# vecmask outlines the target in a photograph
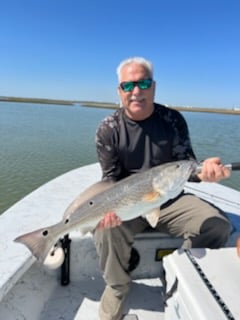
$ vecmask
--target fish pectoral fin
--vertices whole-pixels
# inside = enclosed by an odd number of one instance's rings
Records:
[[[146,194],[145,194],[142,199],[144,200],[142,201],[146,201],[149,202],[157,200],[161,195],[160,192],[154,191],[151,192]]]
[[[154,208],[156,209],[152,210],[146,214],[145,213],[145,217],[148,222],[151,226],[151,227],[155,228],[159,220],[160,214],[160,209],[158,208]]]

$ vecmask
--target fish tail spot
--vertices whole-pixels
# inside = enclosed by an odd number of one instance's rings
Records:
[[[48,230],[44,230],[42,233],[42,234],[45,238],[48,234]]]

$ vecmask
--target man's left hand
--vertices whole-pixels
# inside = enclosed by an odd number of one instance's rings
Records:
[[[202,168],[201,173],[198,174],[198,176],[202,181],[209,182],[217,182],[223,179],[226,179],[230,177],[231,173],[232,172],[221,163],[221,159],[217,157],[212,157],[214,158],[209,158],[205,160],[202,164]]]

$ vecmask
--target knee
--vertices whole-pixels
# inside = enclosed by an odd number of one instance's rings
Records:
[[[231,231],[232,227],[230,222],[224,217],[212,217],[205,220],[200,229],[200,233],[201,235],[205,235],[205,239],[207,239],[207,242],[206,247],[214,249],[224,246],[227,241]]]
[[[120,263],[124,264],[126,260],[128,261],[131,253],[131,249],[133,241],[133,236],[130,231],[122,226],[106,229],[100,229],[95,231],[93,236],[96,249],[101,261],[105,261],[106,259],[115,263],[119,260],[123,262]]]
[[[99,255],[101,251],[105,248],[110,247],[113,242],[114,236],[112,233],[112,229],[98,229],[100,230],[95,230],[95,232],[93,234],[93,238],[97,252],[98,252]]]
[[[110,238],[111,238],[111,234],[112,232],[111,228],[109,229],[96,229],[93,234],[93,238],[95,242],[100,242],[105,241]]]

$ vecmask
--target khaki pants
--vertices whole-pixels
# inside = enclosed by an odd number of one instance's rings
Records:
[[[202,247],[211,248],[218,248],[225,245],[231,230],[231,225],[224,213],[219,209],[205,201],[191,194],[182,194],[176,199],[170,201],[160,208],[161,215],[156,230],[169,233],[184,239],[182,248],[198,248]],[[100,258],[100,266],[103,272],[103,276],[106,284],[114,288],[125,288],[130,284],[131,280],[128,270],[129,261],[131,252],[131,248],[133,244],[135,235],[144,231],[149,225],[144,218],[138,218],[133,220],[123,222],[119,227],[102,230],[96,230],[94,234],[95,245]]]

